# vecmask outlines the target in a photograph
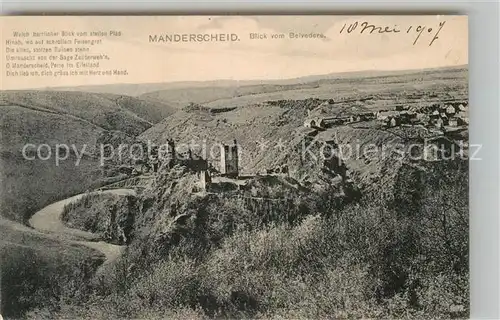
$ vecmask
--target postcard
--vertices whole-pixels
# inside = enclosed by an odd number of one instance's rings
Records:
[[[469,314],[469,242],[468,163],[480,150],[468,140],[468,16],[434,15],[343,16],[339,15],[229,15],[219,16],[1,16],[0,150],[1,314],[2,318],[122,319],[223,319],[466,318]]]

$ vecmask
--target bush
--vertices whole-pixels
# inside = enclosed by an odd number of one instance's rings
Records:
[[[71,227],[90,232],[99,234],[105,241],[116,244],[123,244],[130,243],[132,236],[134,218],[137,214],[136,199],[134,196],[125,196],[108,193],[88,193],[78,200],[65,205],[61,216],[63,221]]]

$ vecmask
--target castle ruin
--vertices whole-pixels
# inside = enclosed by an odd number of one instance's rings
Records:
[[[221,144],[220,174],[230,177],[238,177],[239,173],[239,158],[237,141],[235,139],[232,145]]]

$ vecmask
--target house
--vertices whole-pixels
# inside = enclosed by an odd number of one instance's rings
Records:
[[[448,126],[454,127],[458,126],[458,119],[455,117],[450,117],[448,120]]]
[[[361,121],[361,117],[359,116],[353,116],[355,115],[351,116],[349,119],[349,122],[357,122]]]
[[[465,111],[466,110],[466,106],[463,104],[459,104],[458,106],[458,110],[461,111]]]
[[[319,105],[322,106],[327,106],[333,104],[334,104],[335,100],[334,102],[334,99],[328,99],[324,101]]]
[[[310,128],[316,127],[316,121],[313,119],[306,119],[304,122],[304,126]]]
[[[312,118],[312,119],[308,119],[304,121],[304,125],[305,127],[314,128],[324,128],[326,123],[324,118]]]
[[[386,126],[390,127],[394,127],[398,125],[400,125],[400,119],[396,117],[389,117],[386,121]]]
[[[399,116],[399,112],[397,111],[378,111],[377,114],[377,120],[386,120],[390,117],[394,117]],[[389,120],[390,122],[390,119]]]
[[[318,118],[317,117],[316,122],[317,127],[322,128],[326,127],[325,126],[325,120],[322,118]]]
[[[449,115],[454,115],[456,112],[455,107],[452,105],[448,105],[445,110],[445,113]]]
[[[468,111],[461,111],[455,116],[459,119],[459,121],[464,123],[462,124],[468,124],[469,122],[469,120]]]

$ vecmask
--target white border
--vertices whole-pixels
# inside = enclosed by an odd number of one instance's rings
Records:
[[[470,172],[470,215],[471,319],[500,319],[500,280],[499,271],[500,259],[499,226],[500,165],[499,150],[500,140],[499,133],[500,107],[499,90],[500,86],[499,77],[499,41],[500,37],[499,22],[500,6],[497,1],[478,2],[426,1],[362,1],[356,0],[342,3],[330,1],[207,1],[190,1],[176,2],[107,0],[109,1],[0,1],[1,14],[109,14],[271,14],[334,14],[389,14],[437,14],[469,14],[469,58],[470,94],[470,143],[483,145],[479,155],[481,161],[471,161]]]

